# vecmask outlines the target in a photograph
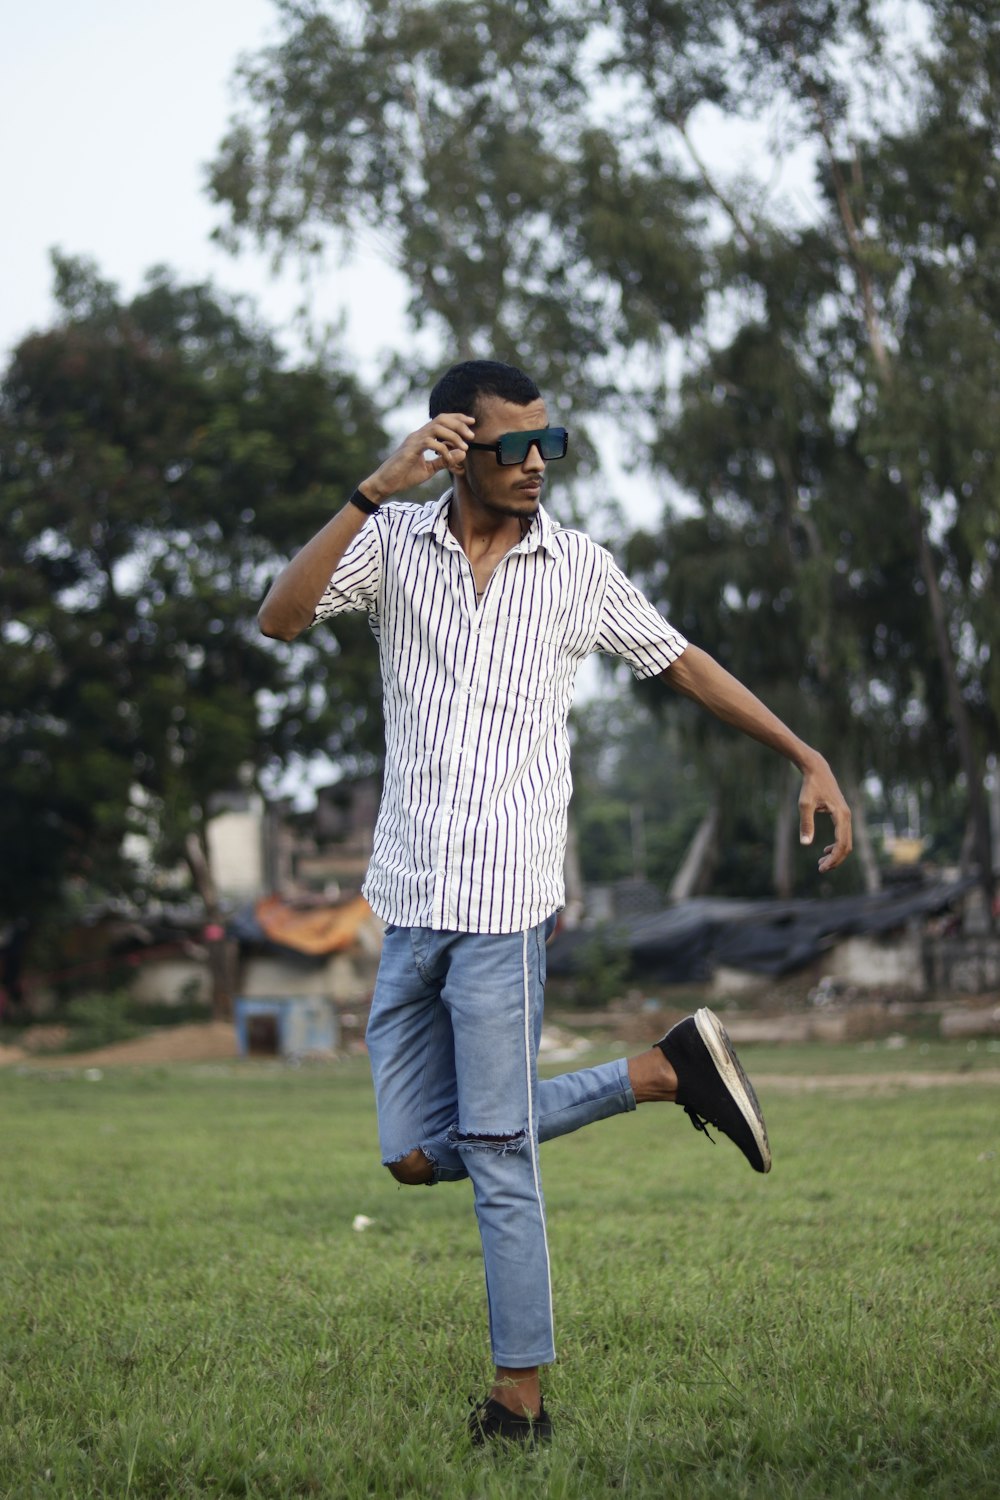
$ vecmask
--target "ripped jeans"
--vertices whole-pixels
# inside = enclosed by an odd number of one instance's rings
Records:
[[[498,1365],[523,1369],[555,1359],[549,1261],[539,1163],[538,1143],[605,1117],[636,1108],[624,1059],[542,1080],[537,1078],[537,1054],[542,1022],[546,940],[556,921],[551,918],[529,930],[509,935],[473,934],[398,927],[388,927],[366,1036],[375,1086],[383,1164],[398,1162],[418,1146],[433,1164],[435,1183],[471,1178],[484,1259],[493,1361]]]

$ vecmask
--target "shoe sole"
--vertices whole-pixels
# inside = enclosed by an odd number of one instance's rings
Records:
[[[701,1008],[695,1014],[696,1027],[711,1056],[713,1061],[731,1096],[738,1106],[759,1150],[763,1165],[760,1169],[764,1174],[771,1170],[772,1158],[763,1116],[752,1085],[737,1057],[725,1028],[709,1008]]]

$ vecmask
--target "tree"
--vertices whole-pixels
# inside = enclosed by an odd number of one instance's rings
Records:
[[[667,170],[655,147],[627,149],[588,105],[595,69],[585,61],[604,7],[566,0],[380,0],[362,5],[279,0],[283,38],[240,68],[245,107],[222,144],[210,178],[210,193],[229,215],[221,237],[235,249],[250,234],[274,250],[314,252],[332,235],[375,244],[397,264],[413,289],[409,309],[414,326],[436,332],[451,357],[498,357],[528,364],[557,401],[582,413],[598,404],[626,402],[619,371],[607,365],[623,338],[659,344],[665,327],[688,331],[701,314],[704,296],[696,237],[698,196],[689,182]],[[407,362],[412,382],[422,387],[428,373]]]
[[[695,158],[707,190],[731,221],[729,253],[775,307],[773,279],[766,274],[776,239],[799,260],[827,265],[827,287],[799,317],[799,366],[818,363],[831,384],[830,420],[867,464],[862,503],[875,505],[896,537],[895,572],[910,571],[909,587],[923,602],[922,618],[909,635],[911,657],[921,656],[922,683],[912,682],[894,698],[897,718],[951,724],[951,754],[963,775],[981,884],[991,900],[994,867],[982,779],[987,746],[997,745],[995,710],[986,713],[982,670],[990,655],[988,640],[972,624],[984,581],[991,579],[996,559],[994,520],[940,525],[959,494],[982,496],[979,515],[995,516],[994,415],[988,396],[998,334],[995,299],[982,296],[996,257],[996,121],[1000,75],[1000,24],[994,6],[931,4],[923,10],[933,29],[933,44],[902,77],[894,76],[885,9],[866,0],[800,5],[784,0],[757,0],[723,9],[711,1],[690,7],[685,32],[665,33],[661,4],[629,3],[615,7],[625,41],[617,67],[643,73],[654,118],[686,139],[687,114],[701,102],[753,114],[762,98],[783,98],[789,134],[810,140],[817,153],[824,216],[806,232],[761,225],[759,213],[718,186]],[[868,581],[885,567],[884,536],[873,550],[834,563]],[[898,126],[904,83],[918,102]],[[979,456],[965,465],[956,489],[954,452]]]
[[[358,620],[289,647],[265,642],[256,629],[255,610],[281,554],[320,525],[365,470],[384,439],[372,401],[328,359],[307,368],[286,368],[274,343],[241,308],[204,286],[179,286],[160,268],[129,304],[86,263],[56,257],[59,323],[24,340],[14,352],[0,397],[0,666],[6,686],[0,740],[1,915],[37,921],[74,877],[94,889],[142,894],[140,877],[122,852],[125,832],[143,833],[161,864],[186,859],[209,918],[219,918],[204,832],[215,795],[313,750],[374,765],[379,754],[380,725],[370,653],[354,653]]]
[[[1000,17],[993,6],[973,2],[959,6],[932,1],[936,45],[920,70],[917,117],[909,127],[885,132],[877,146],[855,153],[865,192],[857,194],[867,215],[862,232],[888,265],[882,297],[890,347],[876,362],[885,414],[880,449],[908,500],[951,720],[969,800],[971,839],[988,896],[993,862],[982,772],[984,757],[1000,748],[1000,679],[997,675],[997,582],[1000,554],[1000,456],[996,440],[1000,415],[1000,310],[996,278],[1000,263]]]
[[[899,709],[917,695],[930,646],[922,604],[913,591],[911,532],[893,487],[870,471],[859,432],[836,418],[837,392],[814,319],[833,285],[832,267],[820,248],[756,239],[753,246],[731,251],[732,280],[753,278],[767,300],[757,320],[743,322],[728,343],[708,350],[682,381],[678,412],[660,426],[656,457],[698,502],[694,513],[665,515],[658,535],[634,534],[628,549],[631,565],[684,631],[704,645],[814,743],[831,746],[855,810],[859,850],[869,888],[878,888],[878,869],[865,843],[861,781],[866,771],[941,763],[939,748],[918,725],[903,730]],[[762,773],[780,814],[775,818],[774,885],[779,894],[790,895],[795,828],[793,791],[777,765]],[[735,811],[746,803],[745,785],[762,774],[749,756],[727,743],[722,755],[710,724],[693,730],[717,762],[714,780],[721,802]]]
[[[594,699],[574,709],[571,722],[574,775],[573,809],[583,878],[593,884],[638,877],[666,889],[711,795],[708,781],[684,755],[675,721],[657,712],[666,696],[659,684],[642,694],[623,693]],[[656,778],[648,775],[651,761],[657,766]]]
[[[243,68],[244,110],[222,147],[210,183],[234,245],[248,232],[277,248],[312,248],[328,234],[373,226],[413,286],[413,321],[442,328],[454,353],[497,353],[536,368],[558,406],[609,410],[632,433],[633,451],[697,502],[693,520],[668,516],[660,534],[636,541],[632,551],[668,611],[694,620],[698,636],[829,743],[844,744],[857,804],[865,771],[886,766],[945,789],[963,778],[985,887],[993,877],[981,788],[985,752],[996,746],[995,610],[989,608],[996,567],[994,456],[997,57],[1000,17],[983,1],[913,3],[929,34],[926,47],[896,47],[890,8],[876,0],[622,0],[609,4],[371,0],[362,4],[285,2],[282,41]],[[779,150],[806,143],[815,161],[818,202],[810,223],[770,202],[762,184],[712,172],[699,149],[697,121],[711,110],[748,125],[780,121]]]

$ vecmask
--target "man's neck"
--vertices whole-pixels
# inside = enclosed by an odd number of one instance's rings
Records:
[[[456,485],[450,502],[448,522],[449,528],[471,561],[492,554],[506,554],[526,535],[534,517],[509,515],[491,511],[477,504],[471,496],[463,496]]]

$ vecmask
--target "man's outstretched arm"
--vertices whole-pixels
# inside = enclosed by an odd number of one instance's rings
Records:
[[[706,652],[689,644],[678,659],[660,675],[672,689],[694,700],[719,718],[789,759],[802,772],[803,782],[799,800],[801,843],[812,843],[816,812],[829,813],[834,823],[834,843],[826,847],[818,869],[825,873],[842,863],[852,849],[851,811],[825,758],[794,734],[771,710]]]

